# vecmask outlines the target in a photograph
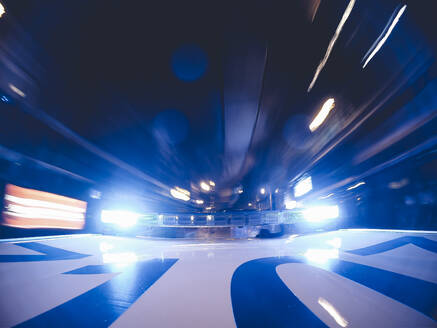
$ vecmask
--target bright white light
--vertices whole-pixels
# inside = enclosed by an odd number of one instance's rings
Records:
[[[195,202],[195,203],[200,205],[204,203],[204,200],[200,199],[196,199]]]
[[[194,219],[194,215],[191,215],[190,218],[190,219],[193,223]]]
[[[339,214],[339,209],[337,205],[334,205],[330,206],[316,206],[307,208],[303,211],[303,215],[306,220],[312,222],[318,222],[329,219],[333,219],[338,218]]]
[[[266,192],[266,191],[264,187],[260,189],[260,192],[263,196]]]
[[[137,213],[123,210],[102,210],[101,215],[101,221],[105,223],[109,223],[116,224],[121,227],[127,228],[128,227],[134,226],[141,215]]]
[[[375,55],[380,49],[386,41],[402,15],[406,9],[407,5],[404,5],[399,11],[391,23],[389,21],[382,33],[378,38],[379,40],[371,53],[367,58],[364,64],[363,63],[363,68],[367,67],[366,66]],[[388,28],[387,30],[387,26],[389,26]],[[365,57],[366,57],[368,53],[367,53]]]
[[[347,188],[347,190],[352,190],[359,187],[360,186],[365,184],[365,182],[361,181],[363,182],[359,182],[354,185]]]
[[[179,199],[185,201],[189,201],[190,199],[190,192],[187,190],[177,187],[170,189],[170,193],[174,198]]]
[[[3,15],[4,13],[5,15],[5,10],[3,5],[0,3],[0,19]]]
[[[285,208],[289,210],[293,209],[297,207],[297,201],[288,199],[287,198],[284,202]]]
[[[244,193],[243,192],[243,187],[242,189],[241,187],[237,189],[237,193],[240,194]]]
[[[279,188],[276,188],[275,191],[275,193],[278,193],[279,192]]]
[[[209,207],[205,207],[205,210],[211,210],[212,208],[210,205]]]
[[[342,240],[341,238],[337,237],[335,238],[334,238],[330,240],[326,241],[327,244],[333,247],[338,249],[341,248]]]
[[[350,0],[350,1],[338,25],[333,37],[332,38],[329,43],[328,47],[324,56],[322,60],[319,64],[317,68],[314,76],[308,88],[307,92],[311,91],[321,71],[325,65],[333,48],[336,41],[339,35],[353,8],[355,1],[356,0]]]
[[[334,306],[325,299],[321,297],[319,297],[318,302],[328,313],[337,323],[339,325],[342,327],[347,327],[348,325],[348,321],[336,310]]]
[[[211,186],[205,182],[203,180],[200,184],[201,189],[207,192],[209,192],[211,190]]]
[[[207,220],[210,221],[214,218],[213,217],[212,215],[207,215]]]
[[[139,261],[138,260],[137,256],[135,253],[129,252],[124,252],[122,253],[104,253],[102,256],[104,264],[105,263],[113,263],[123,265],[125,265]]]
[[[294,188],[294,193],[295,197],[298,197],[303,195],[312,190],[312,180],[310,176],[308,177],[303,179],[298,182],[297,183]]]
[[[72,221],[83,221],[85,217],[84,213],[74,213],[66,211],[61,210],[57,210],[45,208],[24,206],[12,204],[8,204],[5,213],[8,215],[25,218],[32,218],[36,219],[40,218],[47,219],[62,219]]]
[[[251,207],[252,205],[251,201],[250,203],[249,201],[248,206]]]
[[[215,182],[211,180],[210,179],[209,183],[211,186],[215,186]]]
[[[331,259],[337,259],[339,256],[339,250],[334,248],[332,249],[309,249],[305,252],[304,256],[308,261],[320,264],[324,264],[326,263]]]
[[[21,90],[12,84],[9,84],[9,88],[15,93],[20,96],[24,98],[26,97],[26,94]]]
[[[106,242],[101,242],[99,245],[99,247],[100,251],[104,253],[109,251],[110,250],[114,248],[114,245],[110,243]]]
[[[48,201],[44,201],[35,199],[28,198],[18,197],[12,195],[6,194],[4,198],[7,200],[21,205],[28,206],[42,207],[62,210],[74,212],[84,213],[86,210],[86,208],[71,206]]]
[[[326,100],[319,112],[313,120],[309,126],[310,131],[313,132],[323,123],[332,109],[333,109],[335,105],[335,100],[332,98],[328,98],[330,99]]]

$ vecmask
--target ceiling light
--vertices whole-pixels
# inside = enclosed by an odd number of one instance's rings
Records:
[[[183,189],[179,187],[175,187],[170,190],[170,193],[174,198],[179,199],[185,201],[189,201],[190,199],[190,192],[187,190]]]
[[[3,15],[4,13],[5,15],[5,10],[4,6],[0,3],[0,19]]]
[[[335,104],[335,100],[332,98],[328,98],[330,99],[326,100],[319,112],[309,126],[310,131],[313,132],[324,122],[328,115],[330,111],[334,108]]]
[[[203,180],[200,184],[201,189],[207,192],[211,190],[211,186],[204,181]]]

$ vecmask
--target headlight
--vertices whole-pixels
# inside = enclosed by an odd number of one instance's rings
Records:
[[[337,205],[333,205],[329,206],[315,206],[306,208],[302,213],[304,218],[308,221],[313,222],[318,222],[323,221],[329,219],[334,219],[339,217],[339,209]]]
[[[138,219],[138,218],[142,215],[137,213],[129,211],[121,210],[102,210],[101,213],[101,221],[105,223],[110,223],[115,224],[121,227],[125,227],[125,228],[133,226],[136,224]]]

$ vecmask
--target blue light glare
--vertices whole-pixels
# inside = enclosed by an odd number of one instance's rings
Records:
[[[297,183],[294,188],[294,193],[295,197],[299,197],[307,193],[312,190],[312,181],[311,176],[309,176],[297,182]]]
[[[132,252],[122,252],[120,253],[106,253],[102,254],[102,257],[103,263],[108,264],[114,264],[118,266],[125,266],[138,261],[138,258],[136,254]]]
[[[101,213],[101,221],[104,223],[109,223],[118,225],[120,227],[124,228],[128,228],[134,226],[141,215],[137,213],[129,211],[121,210],[102,210]]]
[[[0,99],[2,102],[9,103],[10,102],[9,98],[3,95],[3,96],[0,97]]]
[[[187,136],[189,128],[189,124],[187,119],[185,115],[181,112],[177,110],[172,109],[168,109],[159,113],[154,119],[153,124],[153,133],[158,142],[161,143],[175,145],[179,144],[185,140]]]
[[[304,254],[305,258],[310,262],[316,263],[319,264],[323,264],[327,263],[330,259],[338,259],[339,255],[339,250],[335,248],[331,248],[333,249],[308,249]]]
[[[333,205],[329,206],[315,206],[309,207],[303,210],[302,214],[305,219],[310,222],[319,222],[324,221],[330,219],[334,219],[339,217],[339,207],[336,205]]]
[[[199,47],[195,45],[186,45],[176,50],[172,57],[171,63],[173,72],[180,80],[187,81],[194,81],[202,77],[205,73],[208,65],[208,61],[207,56],[203,50]]]

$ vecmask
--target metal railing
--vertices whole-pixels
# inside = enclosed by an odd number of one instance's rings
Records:
[[[180,213],[176,214],[172,213],[158,214],[153,214],[141,217],[138,221],[138,225],[145,226],[157,226],[180,227],[224,227],[247,226],[257,226],[281,224],[291,224],[296,222],[300,219],[299,212],[287,210],[282,211],[250,211],[218,213]]]

